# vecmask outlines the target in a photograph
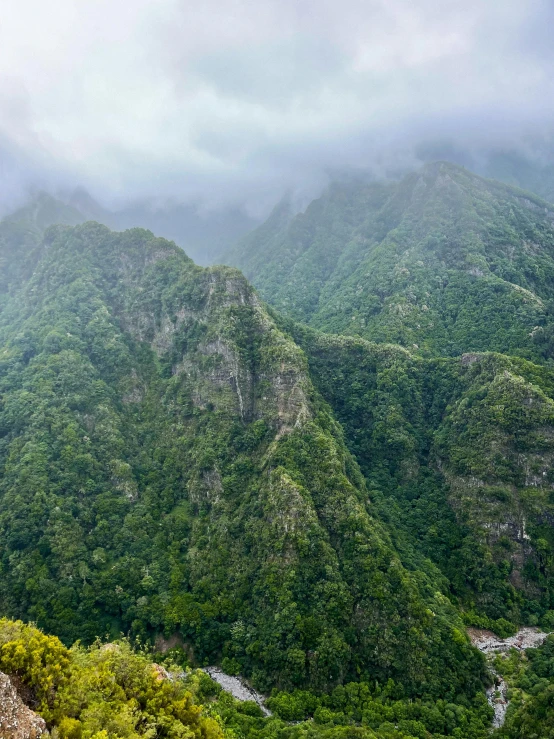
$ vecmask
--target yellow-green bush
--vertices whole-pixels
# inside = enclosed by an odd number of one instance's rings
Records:
[[[25,685],[32,689],[40,708],[46,719],[50,717],[49,710],[55,698],[56,692],[68,677],[71,655],[57,637],[45,635],[39,630],[20,621],[10,621],[0,618],[0,671],[13,675],[17,675]]]
[[[105,644],[98,642],[88,649],[77,645],[69,650],[55,637],[48,637],[35,627],[2,619],[0,623],[0,670],[17,677],[36,695],[39,711],[47,721],[54,739],[219,739],[222,735],[221,727],[215,719],[203,715],[202,706],[196,704],[189,688],[182,681],[170,679],[150,661],[147,655],[134,652],[127,641]]]

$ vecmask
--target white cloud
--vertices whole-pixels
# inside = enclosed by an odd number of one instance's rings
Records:
[[[185,0],[58,0],[54,3],[24,0],[4,6],[0,35],[0,139],[13,167],[51,180],[81,182],[108,198],[123,195],[253,199],[303,180],[311,181],[330,167],[372,164],[387,146],[407,149],[421,137],[454,135],[460,139],[511,137],[533,125],[549,125],[554,113],[552,58],[548,43],[536,48],[533,40],[547,22],[549,3],[544,0],[441,0],[247,0]]]

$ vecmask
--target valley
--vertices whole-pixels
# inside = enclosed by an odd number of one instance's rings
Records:
[[[8,620],[0,644],[0,672],[19,675],[38,696],[35,676],[10,662],[12,649],[26,650],[27,639],[54,639],[62,651],[78,641],[91,651],[125,638],[144,645],[145,670],[181,675],[215,735],[279,738],[482,739],[493,725],[510,739],[530,720],[527,708],[549,694],[548,672],[554,623],[554,478],[554,373],[550,356],[554,210],[533,195],[486,180],[453,165],[437,162],[395,184],[335,186],[299,216],[278,212],[230,251],[228,260],[244,268],[259,293],[235,266],[199,267],[175,244],[139,227],[118,233],[96,222],[59,225],[7,218],[0,225],[0,611]],[[477,629],[489,630],[510,645],[522,628],[545,634],[525,654],[492,664],[474,645]],[[38,711],[63,739],[94,737],[87,714],[51,698]],[[217,682],[236,688],[241,678],[267,697],[265,706],[224,696]],[[495,674],[505,696],[519,695],[505,715],[489,696]],[[29,632],[15,620],[35,623],[43,632]],[[209,665],[216,682],[193,672]],[[62,680],[54,695],[66,701]],[[155,643],[174,645],[156,655]]]

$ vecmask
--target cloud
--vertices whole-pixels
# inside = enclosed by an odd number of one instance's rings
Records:
[[[551,131],[554,118],[554,58],[550,38],[554,12],[549,0],[364,0],[212,0],[196,3],[186,0],[59,0],[55,3],[21,0],[4,7],[0,37],[0,178],[4,183],[0,196],[18,183],[40,180],[53,186],[80,182],[105,201],[137,197],[169,197],[215,204],[234,201],[247,203],[251,210],[262,209],[285,188],[314,188],[335,168],[392,166],[409,159],[423,142],[449,138],[462,147],[502,146]]]

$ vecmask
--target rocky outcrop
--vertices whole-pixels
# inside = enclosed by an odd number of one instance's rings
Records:
[[[23,703],[11,681],[7,675],[0,673],[0,738],[5,739],[38,739],[46,734],[46,726],[44,720],[30,709]]]

